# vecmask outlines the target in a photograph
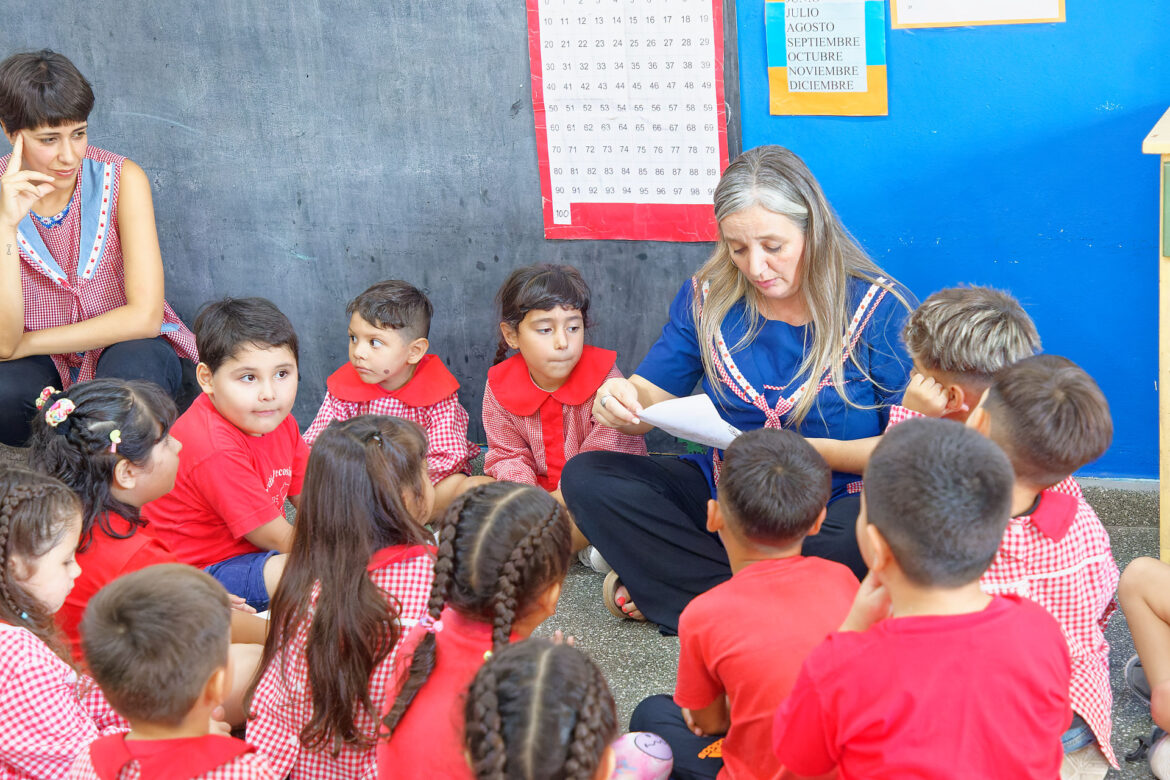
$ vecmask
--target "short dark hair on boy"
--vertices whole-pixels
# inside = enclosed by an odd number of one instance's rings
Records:
[[[903,339],[911,356],[922,370],[945,372],[988,385],[998,371],[1019,360],[1036,354],[1041,349],[1041,341],[1033,322],[1017,300],[1008,293],[988,287],[970,286],[943,289],[932,294],[911,313],[904,328]]]
[[[205,305],[196,317],[193,328],[200,359],[213,372],[237,354],[241,348],[250,345],[266,348],[287,347],[292,353],[295,361],[299,361],[298,342],[296,332],[288,318],[269,300],[257,297],[241,298],[228,297]]]
[[[1063,480],[1085,464],[1099,457],[1111,445],[1112,421],[1107,401],[1097,384],[1084,370],[1068,359],[1057,355],[1040,355],[1020,361],[1001,372],[989,390],[984,406],[991,418],[990,436],[1008,455],[1018,478],[1036,486],[1047,487]]]
[[[887,430],[870,459],[864,477],[863,494],[867,518],[884,536],[897,563],[910,581],[921,586],[950,588],[974,582],[983,574],[994,559],[1009,519],[1013,482],[1012,467],[1002,450],[987,438],[957,422],[935,419],[912,419]]]
[[[346,313],[348,317],[356,313],[373,326],[384,329],[389,328],[402,331],[403,340],[408,342],[420,338],[427,338],[433,312],[433,306],[425,294],[413,285],[401,280],[386,280],[374,284],[347,304]]]
[[[14,54],[0,63],[0,121],[8,133],[86,121],[94,106],[94,95],[90,84],[69,59],[47,48],[40,51]]]
[[[720,475],[719,500],[734,527],[751,541],[767,545],[776,545],[795,541],[807,534],[831,495],[831,471],[825,461],[803,437],[792,431],[763,428],[746,432],[735,439],[726,451]]]
[[[214,671],[228,663],[231,606],[227,592],[214,578],[197,568],[180,564],[157,564],[121,577],[102,588],[89,602],[80,626],[81,642],[88,668],[114,709],[128,720],[177,726],[191,711]]]

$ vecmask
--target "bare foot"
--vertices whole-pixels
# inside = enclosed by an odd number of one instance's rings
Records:
[[[606,607],[615,617],[640,621],[645,621],[646,617],[636,606],[631,599],[630,593],[620,580],[616,571],[611,571],[606,576],[603,584],[602,595]]]
[[[646,621],[645,617],[630,598],[629,593],[625,586],[619,584],[615,591],[615,602],[625,615],[631,619],[638,621]]]

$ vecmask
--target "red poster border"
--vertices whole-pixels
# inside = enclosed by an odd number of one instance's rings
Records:
[[[554,224],[546,110],[543,92],[543,71],[539,18],[539,0],[526,0],[529,38],[533,107],[541,189],[545,239],[608,239],[704,242],[717,240],[717,229],[712,206],[687,204],[605,203],[572,203],[572,224]],[[712,10],[717,123],[721,172],[728,164],[727,119],[724,84],[724,39],[721,0],[712,0]]]

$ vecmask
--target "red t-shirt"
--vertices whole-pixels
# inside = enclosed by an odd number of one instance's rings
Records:
[[[86,549],[75,554],[81,571],[63,605],[55,615],[56,624],[68,641],[72,656],[79,664],[84,662],[80,641],[79,626],[87,603],[102,587],[122,575],[156,564],[177,562],[175,555],[156,536],[150,526],[140,527],[130,538],[120,539],[110,537],[95,523],[91,540]],[[124,534],[131,528],[131,523],[119,515],[110,512],[108,523],[113,532]]]
[[[183,444],[175,486],[171,492],[143,507],[143,515],[154,525],[157,536],[168,545],[180,561],[202,568],[240,555],[260,551],[243,536],[283,515],[285,497],[299,495],[309,451],[291,414],[273,431],[261,436],[249,436],[222,417],[206,395],[201,395],[173,426],[170,433]]]
[[[492,645],[490,624],[469,619],[446,607],[442,612],[436,637],[436,650],[434,667],[395,729],[389,741],[380,741],[377,748],[377,777],[398,780],[473,779],[465,758],[463,742],[465,695]],[[401,643],[391,688],[395,694],[386,696],[387,709],[391,707],[408,673],[413,653],[425,634],[423,627],[416,626]]]
[[[243,740],[217,734],[198,737],[153,740],[127,739],[125,733],[98,738],[80,755],[70,771],[69,777],[74,780],[102,780],[107,778],[130,777],[154,778],[158,780],[179,780],[196,777],[202,780],[275,780],[276,776],[265,759]]]
[[[824,559],[798,556],[752,563],[725,582],[692,600],[679,618],[680,655],[674,700],[679,706],[694,710],[704,708],[726,693],[729,700],[731,726],[721,747],[724,763],[719,778],[778,778],[781,768],[771,749],[772,721],[777,707],[790,692],[805,657],[842,623],[848,613],[858,588],[858,580],[847,567]]]
[[[907,617],[884,620],[867,631],[834,633],[808,657],[788,699],[775,714],[774,745],[779,760],[797,775],[816,776],[838,767],[841,780],[856,778],[908,780],[957,776],[987,778],[1058,778],[1062,759],[1061,735],[1070,724],[1072,713],[1069,701],[1070,662],[1066,643],[1057,622],[1035,602],[1013,596],[1000,596],[981,612],[950,616]]]

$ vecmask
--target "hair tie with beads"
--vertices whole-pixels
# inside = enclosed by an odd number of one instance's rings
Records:
[[[69,416],[76,408],[75,404],[68,398],[60,398],[49,407],[44,416],[47,423],[50,427],[54,428],[56,432],[64,434],[68,432],[68,426],[59,427],[63,423],[67,423]]]
[[[441,631],[443,627],[442,620],[436,620],[428,613],[419,619],[418,623],[427,633],[434,634]]]
[[[41,391],[35,402],[35,406],[38,410],[42,408],[47,401],[55,394],[58,392],[53,386],[46,386]]]

